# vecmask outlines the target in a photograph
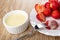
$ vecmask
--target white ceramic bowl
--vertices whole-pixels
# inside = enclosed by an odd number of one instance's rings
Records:
[[[3,18],[3,23],[8,32],[12,34],[16,34],[24,32],[27,28],[29,23],[28,22],[28,15],[25,11],[19,10],[13,10],[15,11],[11,11],[6,14]],[[5,21],[8,16],[12,14],[22,14],[26,17],[26,21],[21,25],[13,26],[15,27],[7,25]]]

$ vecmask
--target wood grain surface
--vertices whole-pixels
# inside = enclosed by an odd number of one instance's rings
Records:
[[[30,33],[28,32],[32,29],[32,25],[31,27],[30,23],[28,28],[25,32],[18,34],[16,34],[16,35],[8,33],[6,29],[5,29],[3,24],[2,21],[4,15],[8,12],[13,10],[17,10],[17,9],[26,11],[28,14],[28,16],[34,6],[35,3],[39,3],[44,1],[46,0],[41,1],[43,0],[0,0],[0,40],[15,40],[13,39],[26,35],[24,34]],[[36,31],[37,32],[33,33],[35,34],[29,37],[25,37],[21,40],[60,40],[60,37],[54,37],[45,35],[40,33]]]

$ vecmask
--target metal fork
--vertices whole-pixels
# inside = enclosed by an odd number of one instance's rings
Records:
[[[26,36],[26,38],[31,36],[35,33],[36,29],[34,27],[31,31],[30,29],[30,32],[27,34],[21,37],[16,38],[15,40],[23,40],[23,38],[25,38]]]
[[[29,30],[31,31],[27,34],[23,36],[16,39],[14,40],[21,40],[25,37],[29,37],[33,35],[34,34],[36,30],[39,30],[37,29],[34,27],[33,26],[32,30]],[[46,26],[45,23],[40,23],[42,24],[36,24],[35,27],[36,25],[40,28],[38,29],[46,28],[43,26]],[[34,23],[35,25],[35,22]]]

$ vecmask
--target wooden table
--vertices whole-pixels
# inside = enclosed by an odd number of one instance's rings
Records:
[[[32,25],[31,27],[30,23],[28,29],[24,32],[20,34],[16,34],[16,35],[8,33],[6,29],[5,30],[4,26],[2,22],[2,19],[5,14],[10,11],[15,10],[17,9],[26,11],[28,14],[28,16],[30,12],[34,6],[35,3],[40,3],[41,1],[44,2],[41,0],[0,0],[0,40],[14,40],[16,38],[23,36],[28,33],[30,33],[28,32],[32,29]],[[23,38],[23,40],[60,40],[60,37],[54,37],[45,35],[40,33],[36,31],[34,34],[34,35],[31,36],[26,38]]]

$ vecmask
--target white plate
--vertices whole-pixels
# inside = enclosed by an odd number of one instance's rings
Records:
[[[42,29],[36,30],[39,32],[46,35],[55,36],[60,36],[60,28],[59,26],[56,30],[52,30]],[[36,9],[32,9],[32,10],[30,14],[30,22],[33,27],[37,24],[42,23],[36,19],[36,14],[37,14],[35,10]],[[59,21],[60,23],[60,20]]]

